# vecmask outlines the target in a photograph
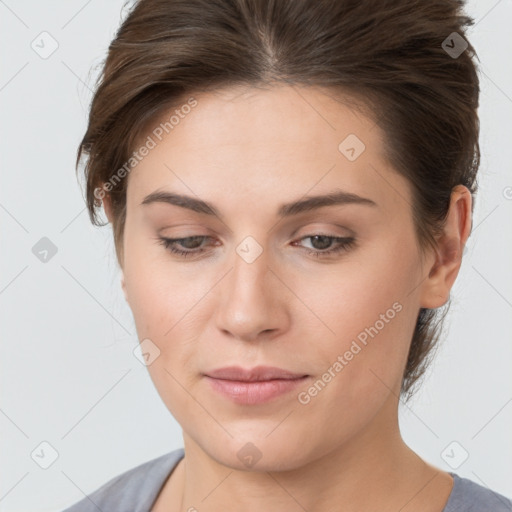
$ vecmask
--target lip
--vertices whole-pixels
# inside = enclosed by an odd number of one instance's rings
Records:
[[[302,384],[305,380],[309,379],[309,375],[299,374],[275,367],[266,367],[260,366],[249,370],[238,367],[223,368],[208,372],[204,376],[214,390],[235,403],[241,405],[254,405],[266,403],[280,396],[290,392]]]
[[[238,366],[231,366],[212,370],[205,373],[206,376],[217,379],[247,382],[264,381],[279,379],[283,379],[290,380],[304,377],[307,374],[299,373],[295,373],[281,368],[269,366],[258,366],[247,370]]]

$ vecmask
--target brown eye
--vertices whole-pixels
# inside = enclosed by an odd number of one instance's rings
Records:
[[[306,252],[317,257],[324,257],[349,250],[355,242],[355,237],[339,237],[319,234],[304,237],[299,241],[307,240],[311,240],[312,249],[306,247],[302,247]],[[335,246],[331,248],[334,242]]]

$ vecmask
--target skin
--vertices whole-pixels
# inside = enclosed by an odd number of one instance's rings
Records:
[[[471,195],[463,185],[454,188],[446,224],[435,249],[421,253],[413,225],[411,186],[385,160],[383,135],[373,121],[323,89],[282,85],[263,89],[235,87],[194,95],[199,104],[130,172],[127,191],[127,214],[123,244],[123,289],[135,320],[139,340],[149,338],[161,353],[147,368],[162,399],[182,428],[186,456],[167,480],[152,511],[223,511],[227,508],[248,511],[322,511],[343,508],[344,512],[367,510],[441,512],[452,490],[453,477],[420,459],[402,440],[398,424],[399,389],[419,307],[437,308],[446,302],[459,270],[462,252],[471,228]],[[260,405],[238,405],[212,390],[201,373],[234,364],[248,369],[261,363],[312,376],[302,388]],[[403,307],[325,387],[305,405],[299,402],[296,395],[318,381],[366,327],[373,326],[397,302]],[[329,206],[281,219],[277,214],[279,205],[337,189],[371,199],[376,205],[352,204]],[[213,203],[220,216],[207,215],[162,202],[141,205],[144,197],[157,190],[184,194]],[[174,238],[205,236],[202,254],[185,258],[173,254],[156,240],[159,235]],[[320,244],[309,237],[317,234],[355,238],[354,245],[323,259],[307,253],[307,249],[319,252],[338,246],[333,240]],[[337,148],[348,134],[355,134],[367,147],[354,162],[349,161]],[[255,238],[263,253],[250,264],[235,251],[247,235]],[[250,468],[236,456],[246,443],[253,443],[262,457]],[[109,220],[113,220],[107,195],[103,203]],[[196,247],[189,243],[178,247],[185,250]]]

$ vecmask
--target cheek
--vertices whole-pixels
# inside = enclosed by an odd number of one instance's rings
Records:
[[[133,316],[139,341],[149,339],[158,349],[158,356],[147,367],[150,376],[163,401],[178,421],[186,421],[186,414],[182,418],[182,411],[188,411],[193,404],[187,391],[196,377],[197,365],[195,347],[208,318],[201,306],[201,298],[207,294],[208,286],[204,279],[193,279],[177,270],[177,266],[165,265],[152,261],[148,253],[134,249],[126,261],[125,272],[125,280],[128,300]]]
[[[390,389],[398,392],[418,312],[418,300],[413,292],[420,279],[418,262],[413,246],[409,251],[403,250],[399,255],[384,249],[381,255],[368,262],[362,259],[356,264],[341,265],[329,275],[299,281],[298,294],[307,297],[307,305],[317,314],[323,325],[317,323],[324,333],[315,346],[316,359],[323,362],[318,369],[326,372],[324,381],[329,381],[331,398],[344,401],[346,406],[367,408],[368,404],[361,403],[361,396],[374,397],[377,401],[387,395]]]
[[[207,306],[209,293],[214,286],[219,276],[180,265],[170,264],[163,248],[147,247],[154,242],[139,243],[127,237],[125,245],[126,251],[124,274],[128,301],[135,323],[139,341],[149,338],[156,346],[160,354],[152,364],[148,366],[148,370],[159,391],[170,396],[177,395],[180,389],[177,382],[191,381],[197,375],[197,342],[203,338],[202,334],[212,316],[211,311]]]
[[[321,363],[317,365],[318,373],[311,386],[302,390],[303,394],[298,398],[304,418],[323,418],[322,423],[325,427],[325,439],[347,440],[368,425],[376,414],[384,408],[389,412],[385,405],[394,396],[398,397],[417,311],[414,305],[407,296],[407,285],[396,280],[385,280],[378,283],[373,279],[360,279],[355,283],[345,282],[344,294],[339,290],[331,295],[331,302],[326,301],[322,319],[335,333],[326,333],[315,347],[315,357]]]
[[[180,320],[204,292],[204,280],[197,279],[182,270],[180,266],[169,264],[164,248],[159,246],[157,241],[127,231],[124,248],[125,255],[124,266],[124,272],[127,300],[132,311],[137,328],[140,337],[154,337],[158,340],[170,336]]]
[[[126,278],[127,294],[134,319],[139,339],[149,338],[157,345],[161,353],[161,360],[173,361],[172,367],[192,346],[194,341],[198,339],[208,318],[201,306],[201,298],[205,296],[210,288],[204,280],[188,280],[184,282],[176,275],[169,276],[165,273],[159,273],[157,267],[152,267],[151,273],[142,269],[132,276],[128,274]]]

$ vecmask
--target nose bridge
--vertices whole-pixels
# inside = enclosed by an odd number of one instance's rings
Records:
[[[238,245],[235,249],[235,255],[233,259],[233,268],[230,280],[231,296],[243,301],[262,300],[267,294],[269,265],[268,250],[252,236],[246,236]]]
[[[279,322],[280,313],[278,303],[278,298],[271,282],[273,276],[269,268],[269,253],[254,237],[245,237],[235,249],[232,261],[232,270],[223,281],[221,297],[217,319],[218,328],[231,333],[236,338],[254,339],[260,332],[272,330],[280,327]]]

